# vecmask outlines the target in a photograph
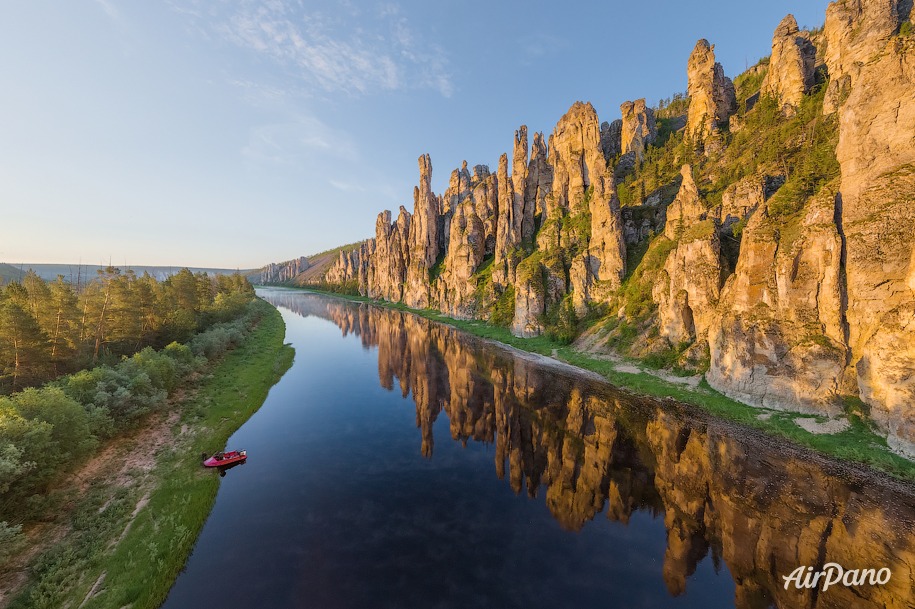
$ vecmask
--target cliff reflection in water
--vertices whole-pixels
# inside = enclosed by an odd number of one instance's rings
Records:
[[[915,502],[911,494],[872,481],[848,480],[792,450],[773,450],[759,437],[736,437],[727,425],[696,421],[654,401],[634,398],[603,384],[577,378],[509,354],[442,325],[402,312],[301,293],[269,292],[266,300],[300,314],[328,319],[340,327],[344,335],[355,334],[366,348],[377,348],[380,385],[414,399],[423,456],[433,456],[433,424],[444,411],[449,421],[452,440],[495,443],[495,473],[517,493],[535,497],[542,492],[550,511],[564,528],[574,531],[600,515],[623,524],[639,509],[664,518],[668,537],[663,570],[665,583],[671,595],[683,594],[698,563],[710,553],[716,566],[724,563],[736,582],[736,607],[894,608],[915,606]],[[885,586],[831,587],[826,591],[785,589],[783,577],[799,566],[819,566],[833,561],[848,569],[889,567],[893,578]]]

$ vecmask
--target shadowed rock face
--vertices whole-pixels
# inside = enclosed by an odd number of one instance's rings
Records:
[[[612,122],[603,122],[601,125],[601,149],[604,155],[605,159],[609,161],[612,158],[621,154],[622,150],[622,133],[623,121],[619,119]]]
[[[672,595],[689,594],[696,565],[708,555],[725,566],[736,584],[735,606],[740,609],[779,608],[904,608],[915,602],[912,585],[915,561],[915,499],[877,481],[864,481],[805,455],[777,451],[755,436],[684,415],[679,410],[622,394],[603,384],[567,376],[564,372],[507,354],[449,328],[409,314],[318,297],[284,294],[269,299],[304,316],[313,315],[334,322],[345,335],[356,334],[367,348],[377,349],[380,385],[412,399],[416,408],[417,450],[430,459],[435,450],[434,422],[445,413],[450,439],[464,443],[478,441],[494,445],[494,468],[516,493],[542,499],[561,526],[574,532],[598,517],[624,526],[636,512],[662,518],[668,534],[662,581]],[[893,576],[887,586],[831,587],[825,592],[784,588],[782,577],[803,564],[817,568],[829,560],[850,568],[890,568]]]
[[[620,108],[622,116],[621,133],[621,154],[633,153],[640,162],[644,155],[646,147],[657,139],[657,132],[654,111],[646,105],[646,100],[642,98],[633,102],[629,101],[623,103]]]

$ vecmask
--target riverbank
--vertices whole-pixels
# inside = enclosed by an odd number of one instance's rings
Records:
[[[879,436],[861,413],[863,404],[851,400],[847,403],[845,416],[838,423],[825,417],[795,412],[778,411],[750,406],[727,397],[711,388],[703,379],[678,379],[661,371],[656,371],[635,360],[586,353],[543,336],[528,339],[513,336],[508,329],[476,320],[458,320],[431,309],[413,309],[402,304],[308,288],[291,288],[283,289],[310,292],[407,312],[453,327],[478,337],[527,354],[535,354],[544,364],[562,363],[589,375],[596,374],[613,385],[640,396],[673,400],[691,405],[715,417],[758,430],[777,438],[786,439],[802,447],[842,461],[867,466],[905,482],[915,482],[915,463],[891,451],[883,437]]]
[[[294,349],[284,344],[285,326],[279,311],[264,301],[257,301],[261,319],[243,343],[181,386],[169,399],[169,407],[151,417],[136,431],[113,441],[54,492],[62,497],[61,515],[37,533],[49,547],[30,563],[30,576],[25,588],[7,605],[14,608],[158,608],[182,568],[213,505],[219,486],[218,473],[200,467],[200,452],[220,450],[231,435],[262,405],[269,391],[291,365]]]

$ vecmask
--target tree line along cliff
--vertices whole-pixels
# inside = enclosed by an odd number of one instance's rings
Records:
[[[915,455],[915,86],[915,11],[910,0],[837,0],[828,7],[823,28],[802,32],[789,14],[774,31],[771,56],[732,80],[726,77],[710,43],[700,39],[687,61],[688,91],[651,109],[642,99],[622,104],[620,119],[602,123],[590,103],[575,102],[547,138],[522,126],[516,131],[510,156],[503,153],[494,172],[485,165],[455,168],[443,195],[432,192],[430,156],[421,155],[412,213],[402,206],[396,219],[387,210],[378,215],[375,237],[339,254],[321,284],[415,307],[432,307],[459,318],[477,318],[509,327],[518,336],[552,335],[591,350],[613,350],[665,365],[704,372],[711,387],[742,402],[772,408],[838,414],[851,403],[867,413],[897,451]]]

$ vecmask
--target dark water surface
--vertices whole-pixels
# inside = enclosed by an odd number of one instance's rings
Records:
[[[912,584],[915,565],[915,505],[910,494],[834,472],[808,458],[770,449],[761,439],[736,437],[729,426],[696,421],[673,406],[637,399],[608,387],[515,357],[498,348],[410,314],[320,296],[281,290],[262,290],[261,295],[281,309],[296,355],[293,367],[273,389],[262,408],[230,439],[229,448],[247,449],[249,462],[226,473],[213,510],[189,561],[163,606],[167,608],[576,607],[914,607]],[[827,591],[784,589],[782,577],[800,566],[819,566],[831,560],[849,568],[890,568],[894,576],[886,586],[832,587]]]

